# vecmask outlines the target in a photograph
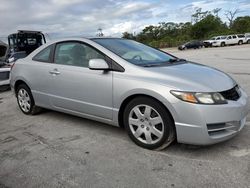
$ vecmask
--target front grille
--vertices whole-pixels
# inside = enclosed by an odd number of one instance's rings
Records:
[[[9,78],[10,72],[8,71],[4,72],[0,72],[0,81],[4,80],[8,80]]]
[[[228,100],[232,100],[237,101],[240,97],[240,92],[238,88],[238,86],[233,87],[232,89],[220,92],[220,93],[224,98]]]

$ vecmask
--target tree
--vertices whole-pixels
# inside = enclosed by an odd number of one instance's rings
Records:
[[[232,29],[236,32],[239,33],[245,33],[250,32],[250,16],[246,16],[242,17],[239,17],[235,19],[232,25]]]
[[[102,31],[102,28],[98,28],[98,31],[97,36],[99,37],[103,37],[104,35]]]
[[[133,34],[128,32],[124,32],[123,34],[122,32],[122,38],[129,39],[133,39],[134,41],[135,38]]]
[[[220,18],[215,16],[211,14],[209,15],[192,26],[191,31],[191,36],[196,39],[201,39],[205,38],[210,37],[210,35],[215,33],[219,33],[227,28],[225,26],[223,23]]]
[[[206,11],[202,12],[202,8],[196,8],[196,9],[195,13],[191,15],[191,22],[193,23],[197,23],[198,22],[210,14],[212,13],[210,11]]]
[[[218,15],[222,8],[216,8],[212,10],[213,14],[217,17],[220,17]]]
[[[228,10],[225,12],[225,16],[226,16],[229,22],[229,27],[231,28],[233,24],[236,14],[239,13],[239,9],[235,9],[234,11],[230,10]]]

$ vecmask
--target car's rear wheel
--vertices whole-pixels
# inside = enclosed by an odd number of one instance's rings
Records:
[[[28,86],[24,84],[20,84],[17,89],[16,91],[17,101],[19,107],[24,114],[31,114],[33,115],[39,112],[40,112],[41,109],[39,107],[35,106],[34,100],[31,92]]]
[[[242,45],[243,43],[243,41],[241,39],[238,43],[238,45]]]
[[[247,43],[250,44],[250,40],[248,40]]]
[[[222,42],[221,45],[221,47],[224,47],[225,46],[225,42]]]
[[[126,107],[124,113],[124,119],[123,119],[125,127],[131,139],[138,145],[145,148],[150,149],[156,149],[160,150],[163,149],[171,144],[175,138],[174,123],[170,115],[163,105],[157,101],[147,97],[138,97],[131,101]]]

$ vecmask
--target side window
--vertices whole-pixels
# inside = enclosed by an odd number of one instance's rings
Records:
[[[52,45],[49,46],[41,51],[36,55],[33,57],[33,60],[43,62],[50,62],[50,54],[52,50]]]
[[[237,38],[234,34],[233,39]]]
[[[228,39],[232,39],[232,36],[228,36]]]
[[[55,52],[55,58],[54,60],[56,64],[71,65],[73,66],[88,67],[90,58],[91,59],[103,59],[105,58],[103,55],[93,48],[87,45],[81,43],[75,42],[63,42],[65,43],[61,43],[57,44]]]

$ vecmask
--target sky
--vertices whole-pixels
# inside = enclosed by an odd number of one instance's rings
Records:
[[[250,0],[164,0],[0,0],[0,40],[12,33],[18,30],[38,30],[48,34],[51,39],[56,38],[74,36],[86,36],[84,37],[96,36],[98,28],[101,28],[105,36],[113,36],[117,37],[121,36],[123,32],[139,33],[145,26],[152,25],[156,25],[160,22],[186,22],[191,21],[191,16],[197,8],[202,8],[203,11],[212,10],[216,8],[222,8],[219,14],[223,21],[227,21],[225,15],[225,11],[239,9],[240,11],[236,16],[241,16],[250,15]]]

